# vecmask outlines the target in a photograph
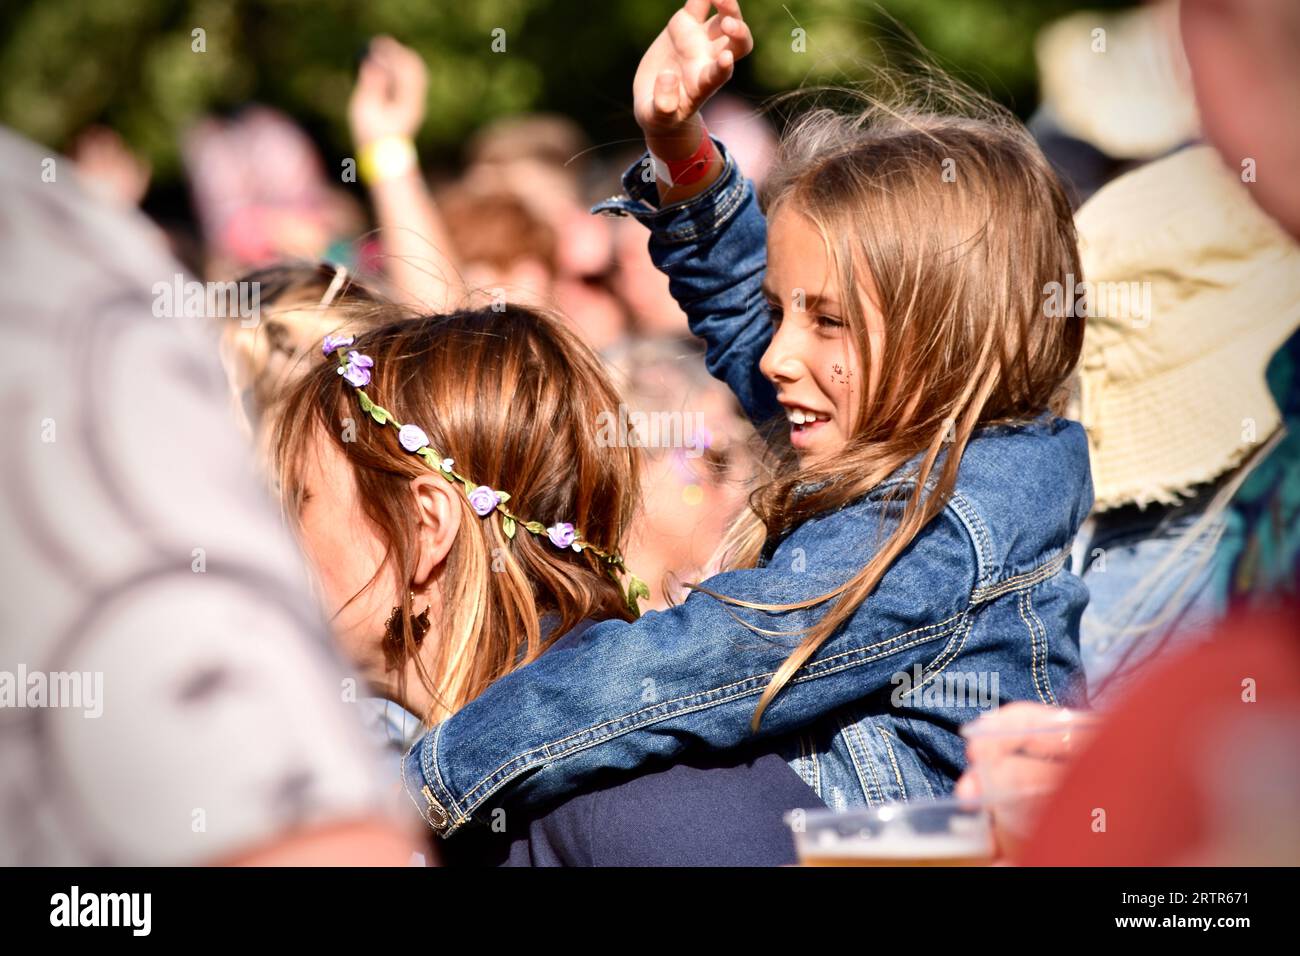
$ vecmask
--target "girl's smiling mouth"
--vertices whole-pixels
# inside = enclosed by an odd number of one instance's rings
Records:
[[[829,413],[813,410],[797,405],[782,403],[786,410],[787,418],[791,426],[791,444],[797,448],[807,448],[816,433],[829,423],[831,417]]]

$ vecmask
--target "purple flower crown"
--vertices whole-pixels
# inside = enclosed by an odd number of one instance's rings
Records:
[[[388,410],[374,403],[363,389],[371,382],[374,363],[370,357],[354,350],[341,351],[355,342],[353,335],[329,334],[323,339],[322,351],[326,357],[338,353],[338,375],[356,389],[362,410],[380,425],[396,427],[401,448],[423,459],[430,468],[451,482],[462,484],[471,507],[480,518],[488,518],[494,511],[502,514],[502,532],[512,540],[519,526],[536,536],[546,536],[555,548],[594,553],[602,560],[615,578],[621,573],[628,576],[625,598],[630,611],[637,617],[640,612],[638,599],[649,597],[648,586],[628,570],[621,554],[608,552],[587,541],[571,522],[558,522],[546,528],[541,522],[523,520],[506,507],[511,498],[509,493],[478,484],[455,470],[453,459],[443,457],[430,446],[428,436],[417,424],[400,424]]]

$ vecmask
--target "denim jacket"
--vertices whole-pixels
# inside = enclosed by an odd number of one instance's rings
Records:
[[[1086,436],[1079,424],[1045,414],[1027,425],[979,429],[967,445],[951,500],[884,574],[873,593],[794,676],[766,709],[760,732],[831,807],[865,806],[948,794],[964,767],[964,746],[957,729],[984,709],[1020,699],[1073,707],[1085,701],[1077,630],[1088,592],[1066,566],[1072,540],[1092,504]],[[681,605],[632,622],[606,621],[561,638],[541,658],[501,679],[411,747],[402,770],[408,791],[428,823],[445,836],[502,803],[531,806],[571,792],[604,770],[626,770],[674,760],[690,748],[729,750],[753,740],[750,725],[758,697],[801,637],[757,633],[743,622],[768,631],[796,631],[814,624],[827,605],[775,614],[731,606],[694,591]],[[638,163],[623,177],[627,195],[598,205],[598,210],[633,215],[651,228],[650,253],[707,349],[707,368],[731,387],[752,419],[761,424],[779,414],[772,387],[757,370],[772,331],[760,287],[766,262],[766,225],[752,190],[728,155],[724,176],[700,197],[656,210],[653,184],[640,181]],[[769,547],[758,567],[723,572],[704,582],[709,589],[742,600],[785,605],[825,594],[858,573],[898,521],[909,480],[908,466],[857,501],[806,521]]]

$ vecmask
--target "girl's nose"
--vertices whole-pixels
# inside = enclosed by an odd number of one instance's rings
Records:
[[[766,378],[775,383],[794,381],[800,377],[803,366],[787,325],[782,325],[775,333],[760,361],[760,371]]]

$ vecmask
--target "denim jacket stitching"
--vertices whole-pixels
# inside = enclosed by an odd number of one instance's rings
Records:
[[[885,802],[884,793],[877,774],[874,760],[871,755],[869,747],[863,737],[858,723],[841,716],[837,718],[841,728],[841,734],[845,737],[846,748],[852,761],[855,775],[869,806]],[[864,760],[871,780],[863,775],[862,764]]]
[[[1046,628],[1032,607],[1032,590],[1026,589],[1019,592],[1017,603],[1017,608],[1021,618],[1030,632],[1031,640],[1031,675],[1035,688],[1043,702],[1055,706],[1057,702],[1051,687],[1047,664],[1048,652]],[[1040,634],[1042,658],[1040,662]]]
[[[661,240],[675,244],[683,244],[712,236],[721,230],[739,209],[745,197],[747,183],[742,179],[737,184],[728,187],[717,199],[712,210],[713,216],[709,225],[702,227],[694,221],[681,227],[665,229],[660,235]]]
[[[918,685],[913,689],[908,696],[915,694],[937,678],[954,661],[958,658],[974,626],[974,616],[968,616],[965,622],[965,626],[960,628],[954,633],[953,637],[931,664],[932,670],[927,669]],[[948,659],[939,666],[939,662],[951,648],[952,653],[948,655]]]
[[[440,723],[434,731],[433,746],[427,749],[426,768],[426,776],[432,776],[440,794],[450,792],[446,785],[437,762],[437,745],[441,735],[443,725]],[[462,815],[456,807],[452,805],[444,808],[453,818],[453,822],[457,825],[468,822],[468,816]]]
[[[799,753],[797,758],[791,762],[804,783],[812,789],[820,796],[821,792],[820,783],[820,776],[815,747],[811,734],[802,734],[797,736],[797,740]]]
[[[1027,589],[1051,577],[1061,570],[1070,557],[1070,550],[1067,549],[1035,568],[993,584],[978,588],[971,594],[970,601],[973,606],[988,602],[1009,592]]]
[[[467,791],[461,803],[466,814],[517,774],[553,758],[587,749],[606,740],[657,722],[668,717],[690,713],[761,692],[775,672],[771,672],[661,703],[612,719],[559,740],[542,744],[512,759],[482,779]],[[792,683],[803,682],[862,665],[947,636],[948,631],[936,628],[958,626],[963,615],[957,614],[942,622],[914,629],[868,646],[847,650],[824,660],[805,665],[805,670],[816,670],[794,679]],[[860,659],[826,667],[833,660],[858,655]],[[923,635],[908,643],[897,643],[915,634]],[[698,701],[675,709],[667,709],[676,703]],[[584,742],[570,746],[564,745],[579,738]],[[874,653],[869,653],[883,647],[887,649]]]
[[[903,802],[907,802],[909,798],[905,784],[893,749],[889,741],[890,735],[882,728],[876,725],[875,729],[881,736],[895,776]]]
[[[961,493],[953,493],[946,505],[958,518],[966,528],[973,541],[977,555],[978,570],[977,577],[977,587],[987,585],[994,573],[994,560],[990,534],[985,524],[972,504]]]
[[[1021,591],[1017,596],[1016,603],[1017,611],[1029,634],[1031,641],[1031,659],[1030,676],[1040,701],[1044,703],[1049,703],[1048,699],[1044,692],[1039,679],[1037,631],[1026,616],[1024,610],[1024,599],[1026,592]]]

